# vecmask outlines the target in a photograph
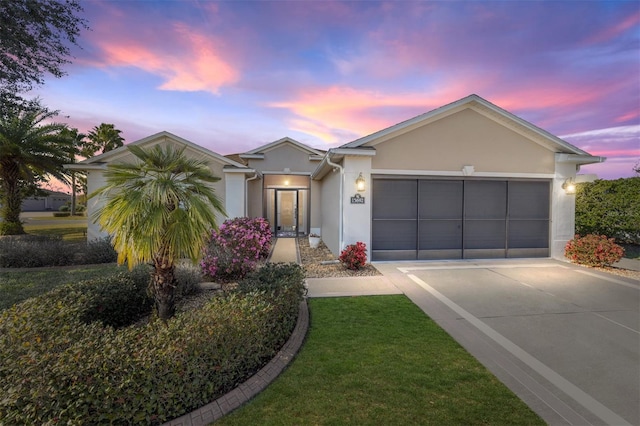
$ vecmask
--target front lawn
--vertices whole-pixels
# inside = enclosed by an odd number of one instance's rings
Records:
[[[311,324],[307,339],[296,360],[281,377],[249,404],[216,423],[222,425],[273,424],[283,425],[314,424],[400,425],[417,424],[501,424],[545,424],[539,417],[419,309],[404,296],[377,296],[371,297],[310,299]]]

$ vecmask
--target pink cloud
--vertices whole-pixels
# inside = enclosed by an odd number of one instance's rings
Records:
[[[114,37],[97,37],[95,43],[101,52],[100,56],[92,64],[103,68],[120,67],[134,67],[161,77],[163,81],[158,89],[177,91],[205,91],[218,94],[221,87],[236,83],[240,77],[240,71],[226,59],[225,45],[223,41],[198,31],[181,22],[177,22],[164,27],[160,37],[155,39],[147,34],[142,36],[124,33]],[[101,31],[100,27],[96,30]]]
[[[602,30],[595,34],[586,41],[589,43],[599,43],[608,41],[615,38],[630,29],[640,24],[640,11],[637,11],[619,22]]]
[[[446,104],[468,95],[461,86],[452,86],[429,93],[388,93],[372,90],[360,90],[344,86],[333,86],[304,91],[291,100],[272,103],[267,106],[288,109],[296,116],[287,123],[294,129],[315,136],[328,144],[341,143],[366,135]],[[351,136],[348,140],[343,139],[347,135]],[[323,123],[331,123],[330,127]]]

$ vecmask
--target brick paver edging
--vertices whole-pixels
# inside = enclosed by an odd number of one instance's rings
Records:
[[[163,426],[195,426],[206,425],[219,419],[243,405],[263,390],[281,374],[298,352],[306,336],[309,324],[309,315],[306,300],[300,303],[297,324],[287,342],[271,361],[258,372],[243,383],[225,395],[210,403],[194,411],[164,424]]]

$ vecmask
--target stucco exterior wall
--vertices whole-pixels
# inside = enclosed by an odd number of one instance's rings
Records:
[[[341,215],[340,208],[340,186],[342,179],[340,170],[328,173],[322,181],[320,201],[321,218],[321,236],[324,243],[335,256],[339,255],[341,249],[340,244],[340,219]]]
[[[88,219],[87,240],[90,241],[106,237],[109,235],[92,219],[95,211],[104,204],[104,200],[100,197],[93,197],[87,199],[87,215]],[[89,195],[99,188],[105,185],[106,181],[103,175],[103,172],[98,170],[92,170],[87,172],[87,190]]]
[[[343,201],[344,217],[343,246],[354,244],[359,241],[365,243],[369,251],[371,247],[371,162],[372,157],[347,156],[343,161],[344,169],[344,188]],[[365,190],[361,192],[357,191],[355,181],[361,173],[365,181]],[[350,199],[357,194],[364,198],[364,204],[352,204]],[[370,252],[366,255],[370,258]]]
[[[383,142],[374,145],[377,152],[372,162],[372,169],[443,171],[459,171],[466,165],[473,165],[476,172],[526,173],[546,174],[554,173],[554,153],[529,139],[471,109],[465,109],[458,112]]]
[[[288,143],[283,143],[263,153],[264,159],[248,159],[248,163],[249,167],[260,171],[281,172],[287,169],[293,172],[306,172],[311,173],[317,167],[318,161],[309,161],[309,152],[303,152],[300,148]]]

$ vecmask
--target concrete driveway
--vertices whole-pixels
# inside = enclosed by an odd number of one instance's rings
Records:
[[[379,262],[374,264],[391,283],[409,297],[543,418],[548,424],[601,425],[640,425],[640,282],[549,259],[511,260],[487,261],[421,262]]]

